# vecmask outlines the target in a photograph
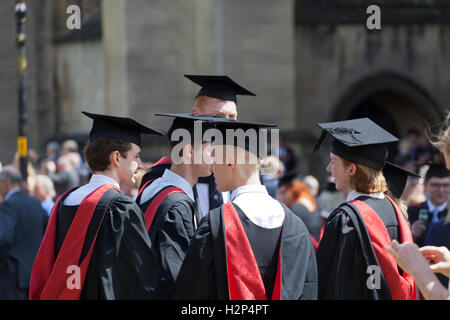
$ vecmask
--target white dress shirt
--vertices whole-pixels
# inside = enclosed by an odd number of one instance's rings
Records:
[[[197,190],[198,201],[199,203],[198,204],[200,208],[201,214],[202,217],[206,215],[210,211],[209,202],[209,184],[205,183],[197,183],[195,186]]]
[[[429,199],[427,199],[427,203],[429,210],[429,212],[433,214],[432,221],[432,223],[438,222],[439,218],[438,217],[438,213],[442,211],[447,207],[448,201],[446,201],[438,207],[437,208],[434,204],[433,205]]]
[[[346,202],[348,202],[356,199],[361,196],[367,196],[373,198],[380,199],[384,199],[385,197],[384,193],[380,192],[378,193],[374,193],[370,194],[360,193],[355,190],[352,190],[348,195],[346,199]]]
[[[82,186],[77,189],[69,194],[63,202],[64,205],[69,206],[75,206],[80,205],[83,199],[92,192],[103,185],[107,184],[111,184],[116,186],[120,191],[120,187],[118,182],[110,177],[100,174],[93,174],[88,184]]]
[[[280,203],[269,195],[265,186],[261,185],[247,185],[236,188],[231,194],[231,202],[232,202],[241,208],[250,221],[259,226],[264,228],[271,229],[282,226],[285,216],[285,211]]]
[[[182,190],[188,195],[191,200],[195,202],[193,190],[189,182],[182,177],[168,169],[166,169],[163,174],[160,178],[156,179],[143,191],[141,195],[140,204],[142,204],[154,197],[159,191],[168,186],[176,186]]]

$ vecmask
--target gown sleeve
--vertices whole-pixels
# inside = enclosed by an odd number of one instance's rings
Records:
[[[322,239],[316,253],[318,268],[319,288],[318,299],[360,299],[366,295],[365,285],[370,274],[366,274],[365,262],[355,227],[350,218],[346,215],[344,211],[338,208],[329,217],[326,224]]]
[[[192,219],[192,209],[187,201],[177,201],[170,208],[163,218],[159,225],[160,227],[154,239],[153,245],[160,261],[161,267],[159,278],[159,293],[161,298],[170,299],[174,299],[175,283],[186,254],[191,243],[191,239],[194,234]]]
[[[211,300],[217,298],[217,293],[216,274],[214,260],[213,241],[208,216],[206,216],[201,222],[193,238],[190,248],[187,253],[179,274],[176,285],[176,295],[177,299]]]
[[[158,263],[154,252],[151,247],[150,239],[146,230],[142,213],[136,203],[129,198],[122,195],[108,206],[104,219],[103,226],[103,231],[102,254],[97,264],[100,276],[99,282],[102,292],[98,296],[108,299],[150,299],[154,297],[157,283],[157,277]]]

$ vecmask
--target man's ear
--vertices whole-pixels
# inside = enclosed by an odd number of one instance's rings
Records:
[[[114,168],[118,168],[120,164],[120,152],[118,151],[115,151],[111,152],[109,157],[110,163],[110,165]]]
[[[350,176],[354,176],[356,173],[357,168],[355,163],[350,163],[350,165],[348,167],[348,173]]]
[[[199,114],[200,113],[198,109],[195,107],[193,107],[192,110],[192,114]]]

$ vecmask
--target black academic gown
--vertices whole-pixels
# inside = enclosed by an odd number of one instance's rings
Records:
[[[234,205],[252,248],[266,291],[269,297],[274,285],[279,249],[281,250],[282,272],[282,278],[281,299],[317,299],[317,269],[314,251],[309,233],[304,224],[288,208],[284,207],[286,213],[283,230],[277,228],[273,230],[262,228],[253,224],[238,207]],[[226,249],[223,206],[212,211],[203,218],[197,230],[178,277],[177,284],[177,299],[211,299],[229,300],[229,293],[226,262]]]
[[[79,299],[97,300],[148,299],[154,298],[157,281],[157,268],[158,264],[155,254],[152,250],[149,238],[145,228],[142,212],[133,200],[115,189],[111,189],[106,192],[100,200],[89,225],[81,254],[80,261],[85,257],[94,238],[104,212],[105,214],[94,247],[84,285]],[[58,212],[58,220],[56,232],[56,254],[58,253],[77,210],[79,206],[64,206],[62,200]]]
[[[213,174],[209,175],[211,176],[205,177],[201,177],[198,179],[198,183],[203,183],[208,184],[208,192],[209,210],[212,210],[222,205],[223,203],[223,198],[221,192],[218,191]],[[163,158],[150,168],[144,175],[141,181],[140,189],[150,180],[154,180],[162,176],[165,170],[171,168],[171,164],[166,161],[161,161],[165,159]],[[196,192],[196,186],[193,187],[196,198],[198,202]],[[139,203],[139,197],[135,200]]]
[[[319,281],[319,299],[349,299],[353,300],[392,299],[387,283],[381,274],[380,289],[370,289],[367,283],[370,274],[366,272],[369,265],[378,265],[363,219],[356,209],[352,210],[344,204],[334,210],[327,219],[322,239],[316,253],[317,258]],[[358,198],[374,209],[384,224],[391,240],[399,238],[399,226],[395,211],[388,199],[377,199],[364,196]]]
[[[316,241],[320,241],[320,237],[322,225],[322,220],[318,211],[311,212],[303,205],[299,203],[294,203],[290,208],[294,214],[296,214],[303,222],[312,236],[314,237]]]
[[[174,299],[175,283],[186,253],[191,243],[191,239],[194,234],[196,221],[194,222],[197,208],[194,202],[190,199],[188,195],[182,192],[176,192],[168,195],[156,211],[154,219],[149,231],[149,236],[160,266],[158,281],[158,290],[157,299]],[[144,214],[150,204],[163,189],[162,189],[150,199],[139,206]]]

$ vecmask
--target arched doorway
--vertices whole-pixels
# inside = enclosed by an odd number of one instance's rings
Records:
[[[399,75],[387,74],[379,74],[361,80],[351,87],[347,91],[334,108],[332,121],[367,117],[400,139],[405,136],[410,129],[415,129],[423,133],[426,123],[433,124],[442,120],[443,113],[426,91],[411,81]],[[397,144],[388,144],[389,160],[393,160],[398,152]]]

